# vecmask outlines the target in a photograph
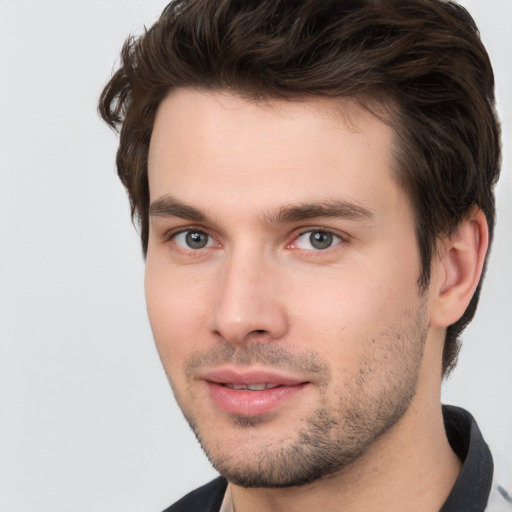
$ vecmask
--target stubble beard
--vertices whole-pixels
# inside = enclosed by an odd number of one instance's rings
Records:
[[[238,445],[229,449],[222,447],[222,443],[211,441],[204,430],[209,426],[199,424],[194,415],[184,407],[175,389],[175,395],[190,426],[214,468],[230,482],[246,488],[278,488],[303,485],[344,471],[367,452],[376,441],[398,423],[407,411],[416,392],[420,368],[427,331],[423,304],[403,328],[382,332],[379,339],[366,340],[370,351],[368,358],[362,362],[359,375],[334,393],[339,399],[335,407],[325,402],[305,421],[304,426],[288,438],[250,452]],[[269,344],[257,343],[240,349],[226,347],[197,357],[189,365],[189,369],[200,365],[203,360],[242,363],[259,362],[282,367],[283,361],[293,361],[287,366],[300,366],[295,356]],[[244,431],[249,436],[258,436],[258,426],[266,421],[260,417],[232,416],[232,422],[243,440]],[[322,387],[326,390],[331,378],[328,365],[318,360],[314,354],[302,358],[303,366],[307,364],[317,372],[325,372],[327,377]],[[372,358],[370,347],[375,349],[377,356]],[[385,365],[384,374],[378,364]]]

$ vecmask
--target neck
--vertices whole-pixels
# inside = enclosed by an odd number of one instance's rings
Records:
[[[337,473],[303,486],[272,489],[257,488],[251,489],[243,488],[230,484],[229,488],[232,494],[236,512],[293,512],[330,511],[359,512],[370,511],[393,512],[410,511],[412,502],[417,512],[437,512],[448,496],[460,471],[461,463],[450,447],[444,428],[440,399],[440,382],[435,393],[424,394],[424,390],[419,389],[407,412],[397,424],[373,444],[369,450],[355,462]],[[432,389],[432,381],[428,385]]]

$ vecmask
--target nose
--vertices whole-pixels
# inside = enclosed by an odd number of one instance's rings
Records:
[[[217,282],[211,328],[213,332],[227,342],[234,344],[246,343],[252,340],[270,341],[281,338],[286,334],[288,327],[288,320],[283,297],[280,291],[282,287],[282,276],[276,263],[265,261],[264,257],[251,255],[247,253],[234,254],[225,261]]]

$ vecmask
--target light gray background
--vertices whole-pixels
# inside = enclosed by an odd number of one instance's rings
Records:
[[[143,267],[138,238],[130,223],[128,202],[114,171],[115,136],[100,122],[95,112],[97,96],[109,76],[125,36],[152,22],[166,3],[154,0],[88,0],[0,0],[0,508],[0,512],[141,512],[158,512],[184,493],[215,475],[177,409],[159,363],[146,317],[143,295]],[[444,400],[467,407],[474,414],[492,447],[499,450],[505,459],[512,454],[512,294],[512,181],[510,145],[512,130],[512,2],[508,0],[464,1],[476,19],[495,64],[504,142],[504,173],[498,189],[499,219],[495,246],[477,320],[467,332],[459,367],[445,386]]]

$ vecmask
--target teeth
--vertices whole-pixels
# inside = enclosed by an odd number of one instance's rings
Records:
[[[247,385],[239,384],[226,383],[225,386],[231,389],[238,390],[242,390],[259,391],[267,389],[272,389],[278,387],[278,385],[276,384],[267,384],[263,383],[259,384],[251,384]]]
[[[247,385],[247,389],[253,391],[258,391],[266,389],[266,385],[264,384],[249,384],[251,385]]]

